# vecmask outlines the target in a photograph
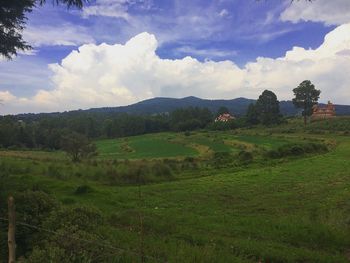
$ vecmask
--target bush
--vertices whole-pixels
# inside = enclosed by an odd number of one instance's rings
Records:
[[[228,166],[226,165],[232,162],[232,157],[230,153],[228,152],[214,152],[212,159],[213,162],[215,167]]]
[[[251,163],[253,160],[253,154],[250,152],[242,150],[238,154],[238,158],[239,162],[246,164]]]
[[[85,185],[81,185],[77,187],[74,193],[74,194],[79,195],[85,194],[93,192],[93,188],[89,187],[91,186]]]
[[[159,162],[153,165],[151,169],[152,174],[158,177],[164,177],[168,178],[172,176],[172,172],[171,168],[167,165],[163,163]]]
[[[236,122],[236,120],[226,121],[228,122],[217,121],[212,123],[207,127],[211,130],[230,130],[238,128],[238,126]]]
[[[183,134],[186,136],[191,136],[191,132],[187,131]]]
[[[44,222],[49,216],[52,211],[59,208],[59,205],[57,201],[49,195],[44,192],[40,191],[26,191],[24,192],[18,193],[14,196],[16,204],[16,217],[18,221],[24,222],[28,224],[36,226],[41,227]],[[20,256],[32,249],[32,247],[37,241],[38,230],[22,226],[18,226],[16,231],[17,251]]]
[[[83,207],[77,207],[73,208],[65,208],[56,210],[51,213],[49,218],[43,223],[44,227],[53,231],[52,233],[43,233],[40,241],[29,256],[26,262],[90,262],[109,262],[108,257],[101,246],[98,245],[105,242],[98,234],[98,230],[104,223],[104,219],[99,211],[91,208]]]
[[[275,150],[271,150],[267,152],[267,156],[271,158],[280,158],[290,156],[298,156],[306,154],[315,153],[323,153],[328,151],[328,149],[326,145],[321,143],[309,142],[307,143],[295,143],[283,145],[278,148]]]

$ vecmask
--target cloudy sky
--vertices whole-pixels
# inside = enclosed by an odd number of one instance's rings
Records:
[[[28,25],[23,33],[25,38],[34,48],[31,52],[23,53],[10,62],[0,58],[0,114],[28,112],[45,112],[84,109],[94,107],[126,105],[152,97],[174,97],[197,96],[202,98],[229,99],[239,97],[256,98],[265,88],[274,91],[280,100],[292,99],[292,89],[305,79],[309,79],[322,91],[321,101],[331,100],[339,104],[350,104],[350,0],[316,0],[312,3],[301,1],[291,4],[290,0],[149,0],[93,0],[81,10],[68,10],[62,6],[52,6],[51,0],[43,7],[38,8],[29,15]]]

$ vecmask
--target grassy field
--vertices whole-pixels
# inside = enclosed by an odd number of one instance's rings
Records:
[[[101,158],[111,158],[132,159],[155,158],[165,158],[183,156],[195,156],[198,154],[196,150],[181,144],[174,142],[167,138],[166,134],[162,134],[158,135],[152,135],[136,136],[127,138],[97,141],[97,145],[100,157]]]
[[[262,131],[257,129],[235,134],[231,132],[210,133],[200,132],[188,135],[180,134],[158,134],[132,137],[114,140],[102,140],[97,142],[101,164],[74,164],[58,159],[43,162],[26,158],[19,159],[10,156],[2,157],[0,167],[2,172],[6,171],[9,180],[6,188],[20,189],[24,187],[42,189],[56,197],[66,206],[86,206],[98,208],[105,217],[106,223],[100,228],[100,234],[113,245],[129,251],[138,251],[140,242],[140,230],[139,215],[143,217],[145,262],[348,262],[348,252],[350,248],[350,136],[330,134],[315,135],[307,133],[262,135],[251,135]],[[337,142],[335,146],[328,153],[303,155],[271,160],[263,156],[255,157],[251,163],[242,165],[228,165],[218,169],[200,164],[193,170],[177,170],[172,180],[146,184],[140,188],[136,185],[111,185],[94,179],[99,168],[105,170],[116,163],[105,163],[104,159],[114,158],[130,159],[182,157],[201,157],[203,148],[210,152],[229,152],[233,161],[241,146],[251,146],[245,149],[275,149],[291,142],[298,142],[304,138],[315,139]],[[131,252],[115,257],[115,262],[138,262],[138,256]],[[82,185],[88,185],[91,191],[77,195],[75,190]],[[70,171],[70,176],[56,176],[63,171]],[[135,164],[122,161],[121,166]],[[184,173],[194,175],[185,177]]]
[[[253,147],[258,146],[268,149],[276,148],[291,141],[296,141],[286,138],[271,137],[259,135],[236,135],[231,132],[198,132],[187,134],[180,134],[163,133],[115,139],[108,139],[96,141],[100,159],[138,159],[161,158],[196,157],[210,153],[219,152],[237,152],[240,148],[236,145],[228,142],[246,143]]]

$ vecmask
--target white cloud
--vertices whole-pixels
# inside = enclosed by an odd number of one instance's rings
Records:
[[[326,36],[323,44],[316,49],[306,49],[296,46],[282,57],[276,59],[259,57],[257,61],[248,63],[241,69],[231,61],[223,61],[219,62],[209,61],[202,62],[190,57],[174,60],[161,58],[155,53],[158,43],[154,35],[143,33],[136,36],[123,45],[91,44],[81,46],[78,50],[71,53],[59,64],[49,65],[54,74],[52,80],[54,84],[53,90],[39,90],[33,97],[23,98],[16,97],[4,90],[0,95],[5,101],[6,112],[24,112],[52,111],[107,106],[127,105],[144,99],[158,96],[181,97],[193,95],[205,98],[233,98],[243,96],[255,99],[265,89],[269,89],[275,92],[280,100],[292,98],[292,89],[305,79],[309,79],[322,91],[321,98],[324,102],[329,99],[337,103],[349,104],[350,62],[349,56],[350,44],[350,23],[338,27]]]
[[[229,13],[227,9],[223,9],[219,12],[219,16],[221,17],[225,17],[229,15]]]
[[[186,54],[204,57],[208,59],[236,56],[238,52],[234,50],[223,50],[214,48],[202,49],[197,49],[190,46],[182,46],[180,47],[175,49],[175,53],[178,54]]]
[[[306,21],[321,22],[327,25],[339,25],[344,24],[350,22],[350,0],[317,0],[312,2],[302,1],[295,1],[290,5],[286,9],[281,15],[281,21],[290,21],[294,23],[301,21]]]
[[[98,0],[92,5],[88,5],[83,8],[83,17],[88,18],[86,17],[93,16],[101,16],[117,18],[121,18],[127,20],[131,19],[128,13],[129,6],[137,4],[142,8],[148,9],[150,4],[146,1],[141,1],[143,2],[132,0]]]
[[[60,26],[42,26],[30,27],[26,28],[23,33],[24,39],[34,47],[53,45],[60,46],[77,46],[86,43],[94,43],[94,39],[88,34],[87,29],[83,27],[70,24],[64,24]]]

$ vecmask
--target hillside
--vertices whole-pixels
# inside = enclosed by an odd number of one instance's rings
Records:
[[[6,215],[7,209],[6,197],[13,193],[16,203],[17,255],[27,262],[208,262],[321,262],[348,262],[349,234],[349,174],[350,138],[347,134],[350,118],[339,118],[331,121],[315,123],[306,129],[301,120],[292,120],[280,126],[268,128],[261,127],[224,132],[199,131],[188,133],[160,133],[114,139],[99,139],[95,141],[99,154],[92,159],[79,162],[71,162],[62,151],[26,150],[4,149],[0,151],[0,213]],[[6,262],[7,220],[0,222],[0,262]]]
[[[162,97],[145,100],[131,105],[118,107],[109,107],[88,109],[89,112],[124,112],[136,114],[155,114],[159,113],[170,112],[177,108],[186,107],[203,107],[207,108],[213,112],[215,112],[222,106],[226,107],[234,114],[239,116],[244,115],[250,103],[254,103],[256,100],[244,98],[238,98],[227,100],[215,100],[203,99],[193,96],[178,99],[174,98],[164,98]],[[296,115],[300,111],[295,108],[291,101],[281,101],[280,106],[282,114],[287,115]],[[336,108],[338,115],[350,115],[350,105],[336,105]],[[320,105],[325,105],[321,103]]]
[[[182,98],[170,98],[160,97],[149,99],[133,104],[127,106],[111,107],[93,108],[86,110],[79,110],[64,112],[64,114],[73,114],[78,112],[101,113],[118,113],[141,114],[153,114],[168,113],[178,108],[195,107],[207,108],[213,112],[216,112],[220,107],[224,106],[228,108],[234,115],[239,116],[244,115],[249,104],[256,101],[252,99],[242,98],[238,98],[226,100],[215,100],[203,99],[193,96]],[[296,109],[295,108],[291,101],[280,101],[280,108],[283,115],[292,116],[300,113],[300,110]],[[336,105],[336,110],[338,115],[350,115],[350,105]],[[34,114],[20,114],[19,117],[23,117]],[[56,115],[59,113],[50,113],[48,115]],[[325,105],[321,103],[320,105]]]

